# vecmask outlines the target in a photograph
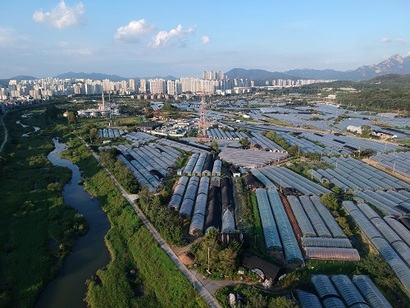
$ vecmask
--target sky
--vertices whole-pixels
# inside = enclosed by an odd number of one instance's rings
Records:
[[[128,78],[161,76],[188,77],[201,77],[204,70],[228,71],[234,68],[255,69],[282,72],[293,69],[333,69],[342,71],[355,70],[358,66],[376,64],[398,53],[401,57],[410,56],[410,0],[295,0],[291,1],[263,0],[248,1],[238,0],[210,0],[206,1],[184,0],[115,0],[64,0],[20,0],[16,1],[2,1],[0,24],[0,78],[9,78],[19,75],[29,75],[37,78],[50,77],[70,71],[77,72],[113,74]]]

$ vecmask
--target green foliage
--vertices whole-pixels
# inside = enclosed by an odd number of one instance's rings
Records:
[[[361,128],[361,136],[365,138],[370,138],[372,134],[372,130],[371,126],[367,125],[362,125]]]
[[[255,248],[258,252],[264,254],[262,255],[267,255],[264,239],[262,224],[260,217],[258,208],[257,199],[255,193],[251,193],[251,201],[253,210],[254,224],[254,235],[255,239],[254,242]]]
[[[213,140],[212,141],[210,145],[210,148],[217,153],[219,153],[219,149],[217,141],[215,139]]]
[[[229,307],[228,297],[230,293],[237,294],[244,300],[240,302],[234,307],[247,307],[252,308],[256,307],[263,308],[296,308],[299,306],[295,300],[286,298],[284,295],[274,295],[263,291],[253,286],[241,285],[237,285],[233,287],[222,287],[216,291],[215,296],[223,307]]]
[[[194,245],[192,249],[192,252],[195,256],[196,263],[198,264],[203,272],[212,273],[213,277],[227,275],[229,276],[234,274],[238,267],[240,247],[235,241],[228,245],[221,244],[217,239],[218,231],[215,229],[209,229],[202,241]]]
[[[243,146],[247,148],[250,146],[250,142],[249,139],[244,137],[245,138],[241,138],[239,141],[239,143]]]
[[[130,193],[137,193],[139,189],[139,185],[135,177],[130,169],[121,161],[116,158],[117,150],[113,148],[109,149],[110,150],[103,151],[99,153],[99,157],[104,166],[111,172],[121,185],[124,189]]]
[[[184,244],[186,241],[186,236],[183,230],[184,226],[184,221],[177,212],[173,212],[168,210],[166,206],[162,201],[160,195],[153,195],[145,188],[140,190],[138,202],[139,207],[153,224],[157,230],[166,241],[171,244],[180,245]]]
[[[336,211],[339,210],[340,207],[339,202],[335,195],[333,194],[325,194],[320,197],[321,201],[326,207],[332,211]]]
[[[142,225],[132,208],[122,196],[110,179],[100,168],[97,163],[91,156],[78,162],[78,164],[84,172],[86,179],[85,185],[94,195],[98,197],[101,205],[106,212],[112,226],[106,237],[107,244],[112,256],[112,260],[107,269],[98,271],[96,276],[87,281],[88,289],[86,299],[89,306],[96,307],[138,307],[145,305],[152,307],[205,307],[206,305],[193,289],[191,285],[166,254],[158,245],[146,228]],[[129,274],[132,269],[136,270],[136,275],[130,276]],[[147,197],[142,190],[140,199]]]
[[[285,139],[277,135],[275,131],[271,130],[272,131],[269,131],[264,134],[265,136],[266,137],[282,147],[283,149],[288,150],[290,146],[285,140]]]
[[[47,185],[47,189],[50,191],[55,192],[61,192],[63,188],[61,184],[62,183],[56,182],[52,182],[54,183],[50,183]]]
[[[75,210],[65,204],[61,195],[61,189],[70,179],[71,174],[68,169],[53,166],[46,157],[49,151],[54,148],[51,141],[53,137],[60,135],[60,131],[56,129],[57,125],[51,123],[46,116],[46,107],[37,105],[27,109],[32,113],[32,117],[24,120],[24,124],[42,127],[39,133],[32,133],[29,138],[21,137],[27,130],[15,122],[21,119],[21,115],[26,109],[10,112],[5,119],[6,124],[9,129],[9,140],[2,154],[8,158],[0,164],[0,193],[2,197],[0,204],[0,242],[2,243],[0,257],[0,307],[7,307],[16,306],[25,307],[33,306],[35,300],[48,281],[55,277],[61,267],[64,257],[69,254],[75,238],[86,233],[88,227],[87,223],[82,216],[77,216]],[[59,121],[57,115],[53,121]]]

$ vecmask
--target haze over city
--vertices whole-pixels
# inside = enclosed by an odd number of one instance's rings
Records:
[[[410,2],[402,0],[386,1],[294,1],[290,2],[280,1],[208,1],[204,2],[180,1],[63,1],[53,0],[35,1],[23,0],[2,2],[2,18],[0,22],[0,56],[2,60],[1,78],[10,78],[17,75],[29,75],[39,78],[53,76],[69,71],[97,72],[128,77],[140,77],[172,75],[176,77],[187,76],[200,77],[204,70],[218,70],[227,71],[236,67],[274,71],[282,71],[299,68],[352,70],[362,65],[377,63],[394,54],[409,55],[410,30],[408,17]]]

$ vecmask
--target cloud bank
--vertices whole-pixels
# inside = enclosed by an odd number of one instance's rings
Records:
[[[58,5],[49,12],[44,12],[41,10],[35,11],[33,15],[33,21],[37,23],[43,23],[57,29],[62,29],[83,24],[85,21],[85,10],[83,5],[81,2],[72,7],[66,5],[64,1],[61,1]]]
[[[149,24],[143,19],[140,20],[136,20],[130,21],[128,25],[124,26],[118,28],[114,36],[114,40],[122,41],[130,43],[134,43],[138,42],[147,34],[151,32],[154,28],[155,27]]]
[[[191,27],[186,29],[183,29],[182,25],[178,25],[175,29],[171,29],[170,31],[162,31],[158,32],[156,36],[153,38],[149,44],[150,47],[155,48],[160,48],[168,46],[172,44],[177,44],[180,46],[184,46],[185,44],[184,38],[185,38],[191,34],[194,30],[195,29]]]

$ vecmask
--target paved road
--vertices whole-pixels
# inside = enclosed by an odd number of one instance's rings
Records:
[[[143,223],[153,236],[162,249],[163,249],[178,268],[186,277],[188,280],[210,307],[214,307],[218,308],[221,307],[219,303],[205,287],[201,282],[196,276],[195,272],[192,272],[185,267],[180,261],[178,257],[170,247],[163,239],[147,218],[143,212],[136,206],[134,202],[136,195],[128,194],[122,187],[112,174],[111,174],[107,168],[101,164],[104,170],[121,192],[124,197],[134,209],[135,212],[139,217]],[[93,156],[99,161],[99,157],[88,145],[84,140],[82,140],[86,145],[89,149]]]

